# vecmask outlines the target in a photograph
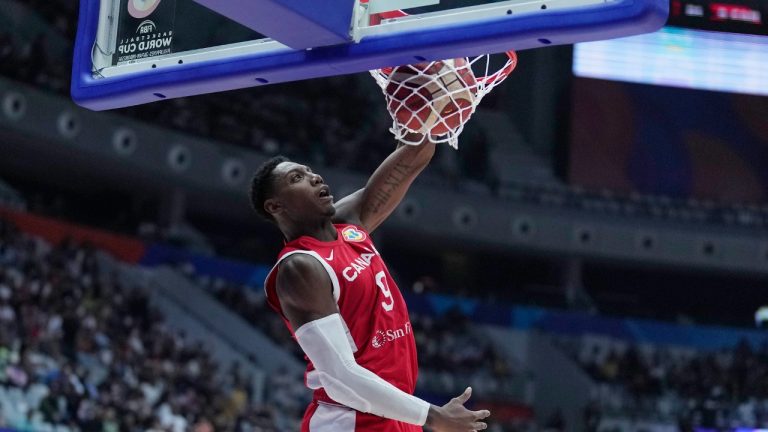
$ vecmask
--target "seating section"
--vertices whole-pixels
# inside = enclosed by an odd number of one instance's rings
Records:
[[[214,362],[204,344],[193,337],[172,330],[151,306],[142,287],[125,285],[91,247],[69,241],[58,245],[50,245],[40,239],[21,233],[5,222],[0,222],[0,419],[0,425],[23,431],[112,430],[143,431],[230,430],[289,431],[295,424],[281,418],[274,406],[257,404],[250,390],[250,377],[244,375],[237,364],[220,366]],[[289,378],[276,373],[268,385],[275,386]]]
[[[768,345],[752,346],[746,341],[715,351],[700,351],[685,347],[646,345],[638,346],[619,339],[601,336],[586,335],[580,338],[566,337],[555,338],[559,347],[569,354],[597,383],[590,404],[585,409],[585,420],[589,430],[623,430],[640,428],[641,421],[647,430],[670,430],[701,428],[723,430],[736,427],[757,428],[768,426]]]

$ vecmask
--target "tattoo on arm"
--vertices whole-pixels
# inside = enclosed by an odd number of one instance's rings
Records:
[[[392,195],[410,175],[414,168],[409,164],[402,162],[398,162],[388,174],[380,188],[374,192],[372,198],[366,208],[366,210],[373,214],[378,213],[382,206],[386,204],[391,199]]]

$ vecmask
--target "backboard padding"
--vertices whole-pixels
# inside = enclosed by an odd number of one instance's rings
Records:
[[[431,27],[415,26],[412,19],[406,18],[384,23],[381,29],[363,28],[359,31],[368,32],[359,42],[304,50],[293,50],[275,41],[261,40],[223,46],[199,52],[176,53],[131,64],[104,68],[99,75],[94,73],[92,58],[99,25],[99,0],[81,0],[72,79],[72,97],[79,104],[97,111],[146,103],[164,99],[319,77],[360,72],[382,67],[414,63],[419,61],[458,57],[606,39],[654,31],[664,25],[668,12],[668,0],[615,0],[586,6],[556,8],[550,5],[574,3],[570,0],[496,2],[491,5],[500,10],[481,20],[441,23],[437,17]],[[533,11],[515,12],[525,6]]]

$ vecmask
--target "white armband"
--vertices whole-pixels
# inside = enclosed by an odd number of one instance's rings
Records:
[[[357,364],[347,338],[341,316],[337,313],[305,324],[295,331],[296,338],[304,352],[312,362],[319,377],[320,382],[327,393],[333,400],[356,410],[399,421],[420,426],[425,424],[430,406],[427,402],[402,391],[370,371]]]

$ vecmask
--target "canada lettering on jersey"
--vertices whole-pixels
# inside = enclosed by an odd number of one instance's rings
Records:
[[[372,260],[376,255],[375,253],[362,253],[352,261],[348,266],[343,269],[342,273],[345,279],[351,282],[355,280],[363,271],[369,268]]]

